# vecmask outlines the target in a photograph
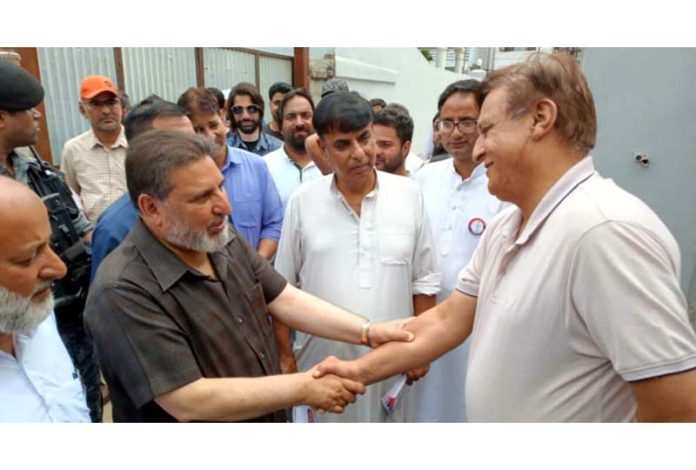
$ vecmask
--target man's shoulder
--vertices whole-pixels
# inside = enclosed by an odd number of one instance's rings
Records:
[[[283,143],[283,141],[279,139],[272,134],[263,130],[262,129],[262,134],[264,135],[267,140],[267,142],[271,144],[275,147],[275,146],[282,147]]]
[[[390,191],[401,191],[419,194],[420,190],[418,184],[411,178],[380,171],[378,169],[378,177],[380,186],[386,187]]]
[[[85,149],[89,147],[89,142],[95,138],[92,129],[88,129],[88,130],[82,133],[67,140],[64,145],[64,151],[66,150]]]
[[[265,163],[270,167],[268,168],[273,168],[278,167],[283,164],[288,157],[283,147],[282,147],[270,152],[262,158]]]
[[[452,160],[442,160],[435,162],[430,162],[425,164],[416,172],[415,177],[416,181],[423,181],[438,177],[448,172],[452,164]]]
[[[131,226],[138,216],[138,211],[133,204],[128,193],[125,193],[111,204],[100,216],[96,225],[96,230],[102,229],[107,231],[115,226],[127,225]]]
[[[575,220],[581,225],[577,228],[588,230],[599,224],[607,222],[627,223],[643,227],[652,231],[662,231],[666,228],[655,212],[641,199],[617,185],[612,179],[605,178],[596,173],[579,185],[562,205],[562,212],[568,220]]]
[[[290,197],[288,204],[290,204],[290,200],[296,199],[298,202],[305,201],[301,204],[314,204],[319,201],[326,201],[329,196],[333,174],[323,175],[317,178],[308,181],[298,186]]]

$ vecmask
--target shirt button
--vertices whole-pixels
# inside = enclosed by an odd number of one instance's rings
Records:
[[[237,321],[240,325],[241,324],[243,323],[243,319],[241,317],[237,317]]]
[[[266,358],[266,357],[265,353],[261,352],[259,355],[259,356],[262,360]]]

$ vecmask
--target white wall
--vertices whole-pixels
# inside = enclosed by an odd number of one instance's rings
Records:
[[[432,117],[437,112],[437,98],[446,86],[455,81],[471,77],[444,70],[437,69],[428,63],[417,48],[412,48],[335,48],[336,77],[347,81],[351,90],[357,91],[367,99],[379,97],[388,102],[398,102],[408,108],[415,122],[413,146],[415,152],[420,153],[430,130]]]
[[[584,50],[582,65],[595,99],[598,123],[597,144],[592,153],[597,169],[605,176],[611,178],[651,206],[672,232],[680,245],[682,260],[681,286],[690,296],[692,320],[696,320],[696,210],[694,206],[696,199],[696,133],[696,95],[693,91],[693,78],[696,74],[696,48],[589,48]],[[646,167],[637,164],[634,157],[637,152],[650,156],[650,164]]]

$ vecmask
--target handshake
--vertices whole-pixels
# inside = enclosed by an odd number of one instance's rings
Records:
[[[330,355],[323,361],[308,371],[302,374],[306,382],[305,391],[302,402],[321,412],[342,413],[347,405],[355,402],[356,396],[365,392],[366,386],[381,379],[373,376],[362,364],[362,358],[351,360],[341,360]],[[414,340],[414,334],[402,328],[413,318],[409,318],[371,324],[369,332],[369,343],[374,349],[392,341],[403,342],[410,342]],[[407,374],[407,384],[411,384],[427,374],[429,366],[425,366],[409,370]]]

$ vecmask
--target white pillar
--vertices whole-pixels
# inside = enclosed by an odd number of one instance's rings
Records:
[[[447,48],[437,48],[436,51],[436,68],[440,69],[444,69],[445,68],[446,58]]]
[[[456,48],[455,51],[455,67],[454,69],[455,73],[461,74],[463,70],[464,60],[464,48]]]

